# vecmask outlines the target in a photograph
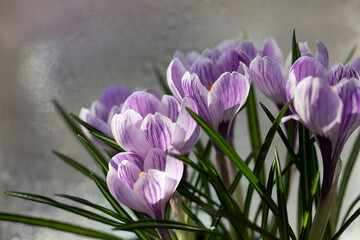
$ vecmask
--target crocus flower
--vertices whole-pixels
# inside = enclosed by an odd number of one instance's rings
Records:
[[[110,126],[113,115],[120,112],[122,105],[127,98],[132,93],[129,89],[123,86],[116,84],[107,87],[103,92],[98,100],[94,101],[91,105],[90,109],[82,108],[78,117],[95,128],[108,136],[112,137],[111,128]],[[81,126],[84,133],[88,138],[106,147],[102,142],[92,135],[89,132],[85,127]]]
[[[280,109],[287,103],[286,88],[287,79],[288,79],[287,73],[291,65],[291,53],[289,54],[284,67],[282,59],[283,59],[281,51],[274,39],[270,38],[264,42],[260,55],[253,59],[249,67],[252,80],[264,94],[276,104],[276,106]],[[323,42],[317,41],[317,59],[326,69],[328,65],[328,52]],[[311,52],[306,42],[304,43],[299,43],[299,47],[301,56],[312,56]]]
[[[161,99],[153,94],[143,91],[139,91],[134,93],[124,102],[121,113],[114,115],[111,125],[112,134],[117,142],[125,151],[134,152],[145,157],[151,148],[158,148],[165,151],[171,148],[175,148],[182,154],[188,153],[198,140],[200,135],[200,129],[184,107],[188,107],[197,113],[197,107],[194,101],[189,98],[184,99],[181,106],[174,97],[166,95]]]
[[[287,99],[293,98],[292,112],[295,114],[291,116],[303,124],[313,133],[321,152],[323,160],[324,171],[322,191],[322,197],[325,198],[333,184],[336,167],[342,150],[346,141],[350,135],[360,124],[360,89],[359,76],[356,70],[350,65],[346,66],[339,64],[328,70],[317,59],[310,57],[300,57],[294,64],[290,70],[289,80],[287,84]]]
[[[248,66],[252,58],[256,56],[257,52],[255,45],[250,41],[244,41],[240,42],[234,41],[227,41],[222,43],[217,47],[212,50],[205,49],[201,55],[193,52],[185,56],[179,52],[175,53],[175,57],[169,65],[167,72],[167,79],[169,87],[177,100],[181,102],[183,98],[188,97],[194,100],[198,108],[199,114],[202,118],[208,122],[226,138],[231,127],[231,124],[237,111],[241,108],[246,101],[250,85],[247,65]]]
[[[132,152],[120,153],[113,157],[109,164],[109,171],[107,177],[107,184],[110,192],[118,201],[135,210],[143,214],[150,219],[159,219],[164,220],[166,217],[166,210],[170,199],[177,187],[182,177],[183,171],[183,163],[180,161],[168,155],[163,151],[156,148],[150,149],[145,157]],[[165,229],[157,229],[162,239],[172,239],[169,231]],[[176,153],[176,150],[170,149],[171,152]]]

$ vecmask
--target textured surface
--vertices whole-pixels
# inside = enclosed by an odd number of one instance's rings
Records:
[[[217,45],[221,40],[233,38],[240,39],[244,31],[260,46],[265,38],[274,36],[285,53],[290,51],[291,30],[296,28],[299,41],[306,40],[315,52],[315,39],[321,39],[330,50],[330,64],[343,60],[354,44],[360,44],[360,28],[358,23],[359,3],[355,1],[318,1],[315,5],[310,1],[267,1],[263,4],[259,1],[219,1],[204,0],[200,1],[141,0],[135,1],[56,0],[11,1],[1,0],[0,5],[0,191],[13,190],[37,193],[51,196],[55,193],[64,193],[85,197],[94,202],[105,203],[94,185],[52,155],[49,149],[56,149],[71,156],[99,172],[88,154],[65,126],[49,101],[55,98],[71,112],[78,113],[82,106],[89,106],[107,85],[117,82],[132,88],[139,86],[159,89],[152,71],[153,64],[165,70],[175,49],[187,50],[199,50]],[[13,212],[72,221],[85,226],[102,228],[102,224],[94,224],[91,220],[78,218],[73,215],[45,206],[0,195],[0,211]],[[83,239],[76,236],[42,228],[35,228],[23,225],[0,222],[0,239]],[[346,197],[347,205],[359,193],[360,185],[359,176],[353,175]],[[344,235],[343,239],[354,239],[360,235],[358,219]],[[237,147],[242,156],[247,154],[249,144],[245,138],[237,140]],[[247,134],[247,126],[241,114],[237,126],[237,134]],[[350,142],[343,151],[343,160],[347,159]],[[269,125],[268,119],[262,118],[264,132]],[[360,164],[356,163],[355,173],[360,171]],[[272,104],[262,98],[268,105]]]

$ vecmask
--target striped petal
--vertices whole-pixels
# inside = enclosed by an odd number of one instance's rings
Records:
[[[182,63],[178,58],[174,58],[170,63],[168,67],[166,75],[167,77],[167,82],[170,89],[175,97],[180,101],[184,96],[183,90],[182,87],[181,80],[183,76],[186,71],[186,69]]]
[[[220,70],[218,68],[213,62],[213,61],[208,58],[201,58],[197,60],[196,60],[193,65],[192,64],[191,71],[192,73],[196,73],[202,84],[204,86],[207,88],[211,86],[213,84],[220,74]]]
[[[326,68],[328,68],[328,64],[329,60],[328,52],[326,47],[321,41],[317,40],[316,42],[317,46],[317,53],[316,57],[319,62]]]
[[[266,39],[260,51],[262,57],[267,56],[281,64],[283,64],[283,56],[281,51],[275,40],[272,38]]]
[[[134,110],[135,111],[140,114],[143,118],[148,114],[154,114],[158,110],[160,102],[160,100],[152,94],[144,91],[137,91],[139,92],[134,92],[125,102],[123,106],[122,112],[124,112],[130,109]]]
[[[286,97],[286,86],[285,73],[282,66],[277,62],[268,57],[264,57],[262,58],[258,56],[251,62],[250,67],[250,72],[252,79],[263,93],[275,103],[280,108],[287,102]]]

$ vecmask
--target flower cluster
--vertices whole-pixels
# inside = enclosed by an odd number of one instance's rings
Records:
[[[293,99],[290,107],[291,113],[282,120],[294,119],[302,124],[313,134],[322,154],[324,173],[321,195],[325,198],[336,180],[334,176],[344,144],[350,135],[360,124],[360,85],[359,81],[360,59],[355,59],[346,66],[339,64],[329,67],[328,52],[324,44],[318,40],[316,57],[314,57],[306,43],[299,43],[300,58],[292,65],[290,53],[285,63],[282,52],[273,38],[268,38],[258,50],[252,41],[225,41],[213,49],[205,49],[202,53],[192,52],[185,54],[177,51],[169,65],[166,74],[167,82],[173,96],[166,95],[162,96],[152,90],[139,90],[132,93],[129,89],[118,85],[107,87],[98,101],[93,102],[90,109],[81,109],[80,118],[115,140],[125,152],[117,153],[110,162],[107,183],[111,194],[120,202],[152,219],[165,219],[167,206],[182,178],[184,169],[183,163],[167,153],[172,153],[187,156],[200,137],[200,128],[185,108],[190,109],[211,125],[228,141],[236,114],[246,102],[252,81],[280,109],[288,102]],[[169,232],[158,229],[161,238],[169,238]],[[86,135],[91,139],[102,144],[92,136]],[[222,156],[221,161],[226,161]]]

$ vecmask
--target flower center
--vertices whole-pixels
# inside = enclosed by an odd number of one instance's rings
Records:
[[[140,174],[139,172],[139,177],[143,176],[141,175],[144,174],[144,171],[143,170]]]
[[[334,88],[334,85],[329,86],[332,88]]]
[[[213,83],[212,85],[208,87],[208,91],[210,91],[212,89]]]

